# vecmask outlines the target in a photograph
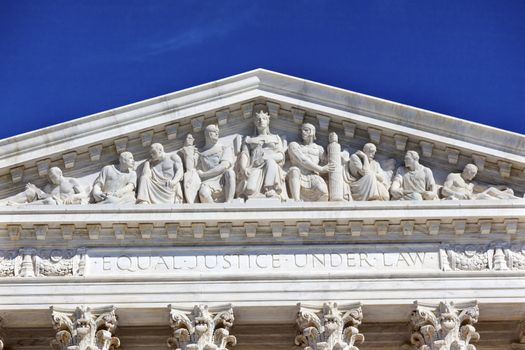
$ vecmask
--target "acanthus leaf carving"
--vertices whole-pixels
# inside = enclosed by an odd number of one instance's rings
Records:
[[[405,346],[404,349],[423,350],[476,350],[475,346],[469,343],[479,341],[479,336],[473,324],[477,323],[479,316],[479,309],[476,301],[462,304],[455,304],[452,302],[441,302],[437,305],[420,304],[416,300],[414,310],[412,313],[410,321],[411,334],[410,345]]]
[[[295,339],[295,344],[303,348],[303,350],[358,350],[357,344],[364,342],[364,336],[360,333],[358,328],[362,321],[363,317],[361,306],[360,304],[344,305],[329,302],[320,307],[315,307],[298,304],[299,309],[296,320],[298,328],[298,334]]]
[[[168,306],[170,314],[170,326],[173,332],[172,336],[168,338],[167,343],[168,347],[178,350],[228,350],[227,346],[235,346],[237,341],[235,336],[230,334],[230,330],[233,325],[234,319],[232,305],[228,305],[209,308],[207,305],[199,304],[190,309],[184,308],[175,308],[171,305]]]
[[[115,307],[111,306],[96,308],[92,308],[84,306],[80,306],[73,310],[62,309],[51,306],[51,315],[53,327],[57,332],[54,340],[51,341],[51,347],[56,350],[114,350],[118,349],[120,345],[120,341],[117,337],[113,336],[117,326],[117,318],[115,312]]]

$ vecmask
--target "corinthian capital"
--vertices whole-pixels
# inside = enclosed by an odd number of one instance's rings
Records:
[[[56,350],[114,350],[120,347],[120,340],[112,335],[117,327],[117,319],[115,313],[115,307],[111,306],[98,308],[92,308],[80,306],[73,310],[62,309],[51,306],[51,316],[54,329],[57,331],[55,339],[51,342],[51,347]]]
[[[298,303],[299,309],[296,320],[299,330],[295,340],[296,345],[302,346],[304,350],[359,350],[354,344],[363,342],[364,338],[363,334],[359,333],[358,327],[361,323],[363,318],[361,304],[341,305],[334,303],[326,303],[321,307],[309,306]]]
[[[173,331],[173,335],[167,339],[168,347],[178,350],[228,350],[227,345],[236,346],[236,337],[230,334],[230,329],[233,325],[234,319],[233,310],[231,305],[218,306],[209,308],[207,305],[198,304],[191,308],[175,308],[171,305],[168,306],[170,314],[170,326]]]
[[[440,302],[438,306],[419,303],[415,302],[415,308],[412,313],[410,323],[412,335],[411,336],[411,345],[404,348],[419,350],[441,350],[445,349],[464,350],[476,350],[475,346],[469,343],[479,340],[479,334],[477,333],[473,324],[477,323],[479,315],[479,309],[476,301],[466,303],[456,304],[452,302]]]

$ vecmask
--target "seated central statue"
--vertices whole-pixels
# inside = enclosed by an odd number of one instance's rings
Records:
[[[288,172],[288,180],[291,196],[296,201],[327,201],[329,196],[328,186],[325,181],[319,174],[325,174],[329,172],[329,165],[320,166],[319,163],[326,161],[325,151],[322,146],[314,143],[316,131],[315,127],[309,123],[302,124],[301,133],[303,144],[295,142],[290,143],[288,150],[288,154],[292,165]]]
[[[57,167],[51,167],[48,172],[48,183],[43,190],[30,183],[27,183],[25,191],[10,197],[0,202],[0,205],[19,205],[23,204],[40,205],[57,205],[84,204],[88,204],[88,194],[84,188],[77,179],[63,176],[61,169]]]
[[[433,200],[438,199],[437,192],[437,187],[431,170],[419,163],[419,154],[414,151],[407,151],[404,160],[405,166],[398,168],[390,189],[391,194],[393,199],[398,200]]]
[[[237,194],[248,199],[256,197],[279,198],[283,200],[287,199],[287,195],[285,183],[285,174],[282,168],[285,161],[285,151],[283,143],[279,135],[271,134],[269,128],[270,120],[270,116],[262,110],[256,114],[254,119],[256,135],[252,137],[247,136],[244,140],[239,157],[238,164],[238,179]]]
[[[513,190],[504,186],[484,186],[471,182],[477,174],[478,170],[477,166],[473,164],[466,164],[462,173],[452,173],[448,175],[442,188],[441,193],[444,199],[455,200],[479,200],[502,199],[517,199],[518,197],[514,196]]]
[[[145,162],[139,182],[137,200],[137,204],[163,204],[182,203],[183,197],[180,182],[184,174],[182,162],[181,158],[176,154],[169,155],[165,153],[162,145],[158,143],[153,143],[150,149],[150,159]]]
[[[235,173],[233,170],[234,156],[232,147],[223,146],[219,141],[219,128],[215,125],[209,125],[204,129],[205,141],[205,147],[199,152],[197,164],[197,172],[201,180],[199,191],[199,196],[201,203],[212,203],[216,201],[229,203],[233,200],[235,193]]]

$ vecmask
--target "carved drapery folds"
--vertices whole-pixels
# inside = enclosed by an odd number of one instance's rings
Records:
[[[168,306],[170,315],[169,322],[174,334],[168,338],[167,343],[168,347],[178,350],[228,350],[227,346],[236,346],[236,336],[230,335],[230,330],[233,325],[234,319],[233,310],[231,305],[212,307],[206,305],[198,304],[191,309],[181,308],[176,308],[171,305]]]
[[[410,323],[411,333],[411,345],[404,348],[406,349],[421,350],[476,350],[475,346],[469,343],[479,341],[479,336],[473,324],[477,323],[479,315],[479,309],[476,301],[462,304],[455,304],[452,302],[441,302],[437,307],[434,305],[428,305],[415,302],[415,309],[412,313]]]
[[[51,316],[54,329],[57,331],[55,339],[51,341],[51,347],[56,350],[113,350],[118,349],[120,345],[120,341],[117,337],[113,336],[117,326],[117,320],[115,312],[115,307],[111,306],[99,308],[92,308],[83,306],[79,306],[74,310],[60,309],[55,307],[51,307]]]
[[[299,309],[296,321],[299,329],[298,334],[295,339],[295,344],[302,347],[305,350],[358,350],[358,347],[354,345],[364,342],[364,336],[360,333],[358,328],[362,321],[363,317],[361,304],[341,305],[334,303],[326,303],[321,307],[315,307],[302,304],[298,304]]]
[[[336,132],[329,132],[327,146],[322,142],[316,142],[316,125],[304,122],[298,135],[289,144],[286,135],[271,129],[271,118],[279,117],[279,109],[268,111],[267,105],[250,111],[255,131],[253,135],[235,134],[219,139],[219,126],[224,119],[220,116],[218,125],[213,124],[205,125],[202,118],[194,118],[191,123],[200,125],[193,132],[203,132],[206,142],[203,148],[197,148],[194,144],[196,134],[185,134],[185,145],[169,153],[164,151],[164,145],[152,142],[152,132],[143,134],[147,139],[143,146],[150,145],[150,158],[141,160],[136,168],[133,154],[118,145],[119,164],[103,164],[96,179],[92,184],[85,184],[79,179],[63,175],[62,170],[56,166],[49,168],[49,159],[40,160],[40,175],[47,174],[48,183],[41,188],[29,182],[22,192],[0,200],[0,205],[16,206],[29,204],[58,205],[97,203],[120,204],[168,204],[230,202],[255,198],[303,201],[328,201],[448,200],[484,200],[519,199],[509,186],[478,183],[474,178],[486,168],[468,163],[462,170],[458,168],[437,184],[432,170],[420,163],[420,154],[415,150],[407,150],[404,157],[399,155],[396,159],[375,158],[376,152],[381,153],[380,130],[369,128],[372,143],[366,143],[360,151],[341,142]],[[420,141],[422,156],[432,158],[432,143]],[[329,131],[330,120],[318,115],[320,131]],[[448,147],[449,164],[457,164],[458,150]],[[64,155],[65,169],[73,167],[75,158],[65,156],[77,153],[71,152]],[[407,139],[398,134],[395,145],[404,144],[397,150],[405,150]],[[176,142],[168,133],[168,142]],[[511,164],[501,159],[500,165]],[[345,136],[354,135],[348,132],[345,127]],[[129,141],[127,136],[118,140]],[[304,115],[297,120],[303,123]]]

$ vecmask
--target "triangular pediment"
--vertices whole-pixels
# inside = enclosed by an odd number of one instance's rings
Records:
[[[478,181],[511,186],[520,197],[525,190],[525,136],[333,87],[265,70],[259,69],[235,76],[118,108],[6,139],[0,141],[0,193],[2,198],[21,191],[27,182],[42,184],[46,182],[47,170],[54,165],[62,168],[68,176],[80,178],[89,184],[104,165],[116,164],[119,152],[130,150],[139,162],[147,159],[149,146],[154,142],[162,143],[169,153],[181,148],[186,135],[191,132],[195,137],[197,146],[203,145],[203,128],[209,124],[218,124],[223,142],[230,142],[237,135],[244,136],[252,134],[254,110],[264,108],[271,116],[271,131],[289,142],[300,140],[300,124],[307,122],[316,125],[319,145],[327,146],[329,132],[337,132],[342,147],[350,153],[357,151],[368,141],[378,145],[377,158],[381,160],[394,159],[399,166],[407,150],[419,151],[422,164],[432,168],[438,183],[442,184],[448,172],[460,172],[466,163],[475,163],[479,168]]]

